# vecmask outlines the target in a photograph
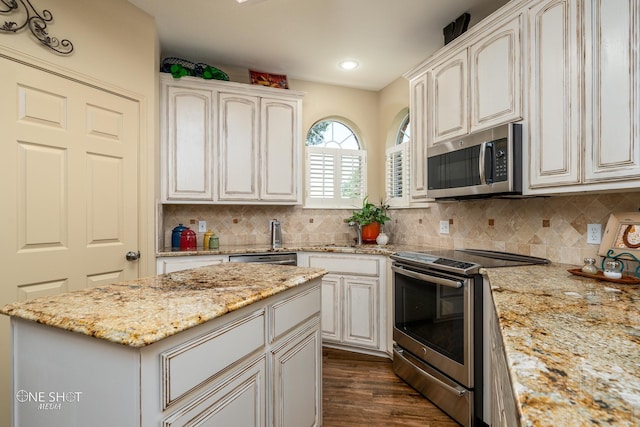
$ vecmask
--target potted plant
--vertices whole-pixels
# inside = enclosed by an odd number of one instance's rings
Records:
[[[362,242],[369,243],[375,242],[377,237],[380,232],[380,226],[391,219],[386,215],[386,211],[390,207],[381,201],[379,205],[376,205],[368,201],[368,195],[363,200],[362,209],[353,212],[352,215],[344,221],[348,223],[354,223],[361,227],[362,231]]]

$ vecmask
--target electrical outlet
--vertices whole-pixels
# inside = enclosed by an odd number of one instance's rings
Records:
[[[439,224],[440,232],[440,234],[449,234],[449,221],[447,220],[441,220]]]
[[[206,232],[207,230],[207,226],[206,221],[201,221],[203,220],[199,221],[198,222],[198,232]]]
[[[601,238],[602,228],[601,224],[587,224],[587,243],[590,244],[600,244],[601,242]]]

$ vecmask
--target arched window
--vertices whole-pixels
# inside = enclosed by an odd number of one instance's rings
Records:
[[[305,205],[309,207],[317,207],[334,208],[359,206],[362,202],[366,188],[366,152],[362,149],[358,136],[350,126],[343,121],[335,119],[325,119],[314,124],[308,132],[306,142],[306,190]]]
[[[386,188],[388,203],[391,206],[407,206],[409,203],[409,176],[409,163],[410,126],[409,112],[407,112],[402,119],[395,138],[395,144],[386,150]]]

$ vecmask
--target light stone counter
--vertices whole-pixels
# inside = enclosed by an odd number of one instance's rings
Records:
[[[640,285],[622,285],[575,276],[566,271],[576,266],[553,264],[546,266],[488,269],[484,272],[489,279],[502,334],[512,382],[518,404],[523,426],[586,426],[591,425],[640,426]]]
[[[58,295],[5,305],[0,309],[0,313],[79,333],[132,347],[142,347],[183,331],[321,276],[327,272],[321,269],[286,266],[227,263],[128,281],[97,288],[85,289]]]

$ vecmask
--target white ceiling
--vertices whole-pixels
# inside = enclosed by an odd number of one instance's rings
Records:
[[[203,62],[225,71],[225,66],[287,75],[289,79],[303,80],[371,90],[381,89],[421,62],[443,45],[442,28],[467,11],[471,16],[470,27],[508,1],[506,0],[253,0],[240,5],[234,0],[128,0],[133,4],[155,17],[160,40],[162,57],[175,56],[195,62]],[[338,63],[345,59],[355,59],[361,64],[356,70],[346,71],[338,69]]]

